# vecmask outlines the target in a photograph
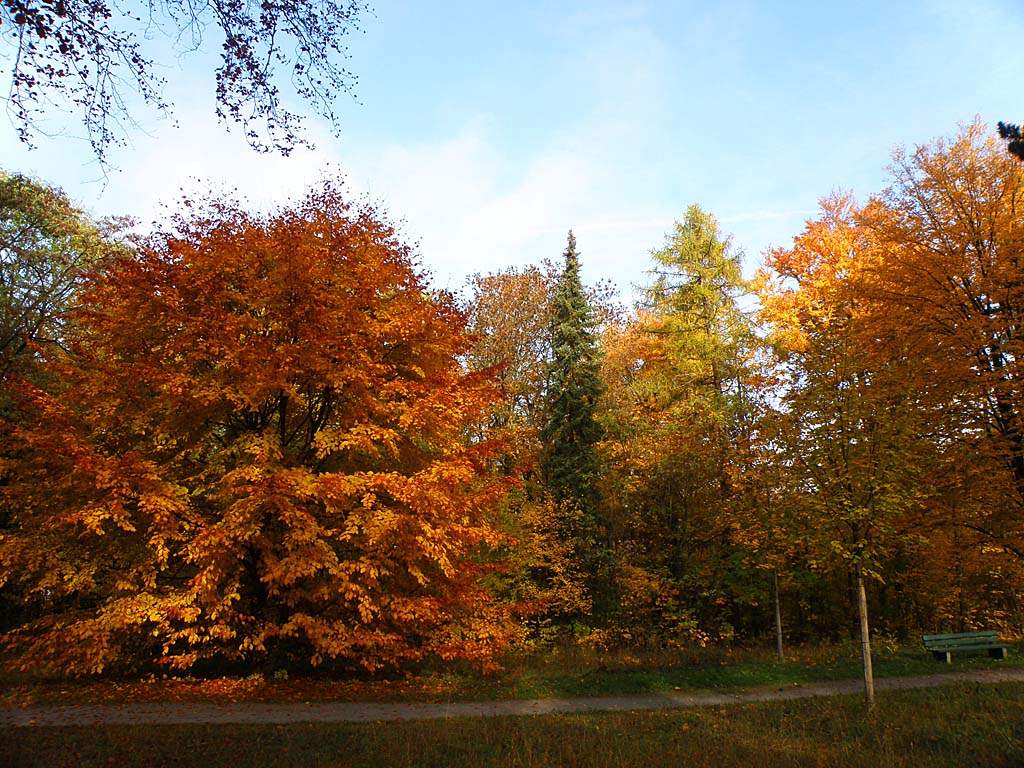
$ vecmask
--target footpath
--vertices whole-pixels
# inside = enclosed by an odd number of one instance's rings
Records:
[[[646,710],[730,705],[856,694],[863,690],[862,680],[831,681],[723,692],[710,691],[653,693],[626,696],[471,702],[346,702],[286,703],[237,702],[233,703],[129,703],[117,705],[89,705],[0,707],[0,727],[120,725],[221,724],[261,724],[278,725],[314,722],[374,722],[412,720]],[[915,689],[962,684],[986,685],[1007,682],[1024,682],[1024,668],[1010,668],[1002,670],[979,670],[921,676],[881,678],[875,682],[877,691]]]

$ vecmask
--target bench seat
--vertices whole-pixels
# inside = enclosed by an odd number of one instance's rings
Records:
[[[1006,659],[1007,645],[1000,640],[997,631],[982,631],[980,632],[934,634],[921,636],[924,649],[931,653],[935,659],[951,663],[951,656],[952,652],[986,650],[991,658]]]

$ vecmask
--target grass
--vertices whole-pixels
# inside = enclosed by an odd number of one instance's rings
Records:
[[[589,766],[728,766],[754,764],[762,768],[781,766],[862,766],[866,768],[949,766],[1019,766],[1024,764],[1024,684],[1008,683],[988,686],[964,685],[917,691],[885,692],[872,712],[866,713],[859,696],[673,711],[495,718],[364,724],[309,724],[285,726],[127,726],[0,729],[5,765],[14,768],[41,766],[249,766],[346,766]]]
[[[482,699],[562,697],[616,695],[677,690],[712,689],[731,690],[819,681],[858,679],[862,673],[859,649],[849,645],[794,648],[785,664],[777,664],[773,652],[757,649],[730,650],[713,648],[682,654],[664,653],[644,656],[632,654],[600,655],[589,649],[569,649],[543,656],[525,657],[509,661],[504,672],[489,676],[450,675],[451,689],[470,694],[463,697]],[[939,664],[915,646],[876,653],[873,666],[876,677],[934,674],[967,669],[992,668],[994,662],[984,654],[958,655],[952,665]],[[1008,659],[997,664],[1024,668],[1024,657],[1018,649],[1011,649]]]
[[[585,646],[556,649],[543,654],[522,654],[505,659],[501,670],[484,674],[474,668],[447,665],[412,676],[345,678],[290,678],[275,675],[211,679],[149,677],[141,679],[49,680],[19,676],[0,677],[0,705],[58,704],[145,701],[251,701],[472,700],[561,698],[660,692],[678,690],[735,690],[809,682],[860,678],[861,668],[856,648],[849,644],[795,648],[785,664],[776,664],[772,652],[759,649],[728,650],[714,648],[646,654],[619,652],[609,655]],[[985,654],[957,655],[952,665],[939,664],[917,647],[878,649],[874,665],[875,677],[929,674],[998,666],[1024,667],[1024,648],[1012,648],[1006,661],[993,662]]]

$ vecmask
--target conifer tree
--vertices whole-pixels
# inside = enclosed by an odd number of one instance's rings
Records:
[[[630,325],[605,334],[606,375],[611,395],[604,401],[618,403],[601,414],[606,433],[601,452],[607,469],[602,509],[622,547],[617,580],[621,609],[614,618],[618,631],[656,643],[702,642],[702,637],[727,636],[733,631],[735,584],[747,590],[749,573],[739,575],[737,550],[730,543],[733,519],[741,500],[735,478],[747,469],[742,447],[750,405],[749,383],[754,338],[740,304],[748,290],[742,275],[741,258],[713,215],[692,204],[668,234],[663,246],[653,252],[652,280]]]
[[[595,333],[595,314],[581,283],[575,238],[570,230],[561,274],[554,289],[551,311],[551,355],[546,368],[545,419],[541,433],[541,474],[548,491],[557,503],[561,539],[569,548],[582,575],[592,609],[599,622],[607,616],[613,603],[613,562],[607,528],[599,518],[597,445],[603,439],[603,431],[596,414],[603,387],[600,375],[600,355]]]
[[[695,205],[690,205],[682,222],[677,221],[664,246],[651,254],[656,266],[651,273],[655,281],[645,292],[648,306],[658,320],[651,330],[667,340],[670,355],[678,371],[677,380],[686,382],[690,387],[710,393],[716,407],[724,407],[729,394],[737,389],[737,382],[742,376],[743,345],[750,340],[750,324],[739,304],[749,289],[742,275],[742,253],[732,247],[731,237],[723,234],[715,217]]]
[[[998,134],[1000,138],[1007,142],[1007,151],[1012,155],[1024,161],[1024,133],[1019,125],[1009,123],[999,122],[997,128]]]
[[[565,264],[553,297],[551,358],[547,370],[546,422],[542,431],[543,446],[542,473],[549,490],[558,501],[575,500],[588,513],[593,514],[596,508],[597,444],[602,438],[602,429],[595,417],[599,398],[603,390],[593,312],[582,287],[575,237],[570,230],[564,255]]]

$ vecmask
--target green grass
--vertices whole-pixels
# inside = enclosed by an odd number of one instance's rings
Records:
[[[806,647],[792,650],[790,658],[783,664],[777,664],[773,653],[756,649],[730,650],[708,649],[682,654],[665,653],[643,656],[626,654],[600,655],[589,649],[577,649],[509,660],[504,671],[491,675],[474,675],[470,673],[435,673],[436,677],[461,698],[492,699],[592,696],[700,689],[739,689],[819,681],[858,679],[862,673],[861,661],[851,645]],[[876,677],[933,674],[963,670],[992,668],[996,665],[1024,667],[1024,658],[1018,648],[1011,649],[1008,660],[995,662],[983,654],[958,654],[951,665],[940,664],[915,646],[876,653],[873,666]]]
[[[714,648],[640,655],[623,651],[610,654],[579,646],[508,657],[499,671],[484,673],[467,666],[449,665],[425,670],[415,676],[347,678],[225,678],[206,680],[189,678],[118,680],[44,680],[23,675],[0,678],[0,705],[61,704],[78,702],[254,700],[258,701],[459,700],[522,699],[636,694],[680,690],[735,690],[809,682],[860,678],[862,667],[854,645],[795,647],[785,664],[776,664],[773,653],[763,649],[734,650]],[[876,677],[946,673],[951,671],[1005,667],[1024,667],[1024,648],[1012,648],[1006,661],[993,661],[984,654],[957,654],[951,666],[937,662],[917,647],[878,649],[874,665]]]
[[[312,724],[285,726],[188,726],[23,728],[0,730],[4,764],[13,768],[37,766],[258,766],[270,768],[277,766],[591,766],[759,766],[862,766],[866,768],[949,766],[1024,766],[1024,684],[1008,683],[988,686],[963,685],[919,691],[883,692],[874,711],[867,713],[859,696],[779,703],[654,712],[469,719],[377,724]]]

